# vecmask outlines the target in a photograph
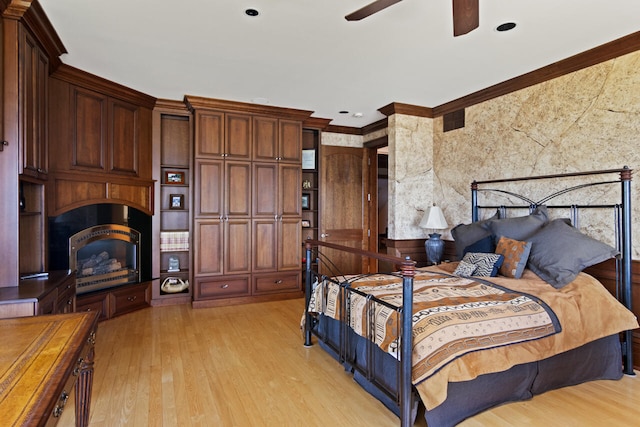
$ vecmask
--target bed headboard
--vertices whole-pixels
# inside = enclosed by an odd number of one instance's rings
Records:
[[[602,233],[606,229],[613,230],[614,247],[622,254],[616,261],[616,296],[630,311],[632,307],[632,293],[631,269],[632,255],[631,210],[631,188],[632,170],[625,166],[620,169],[600,170],[594,171],[478,181],[473,181],[471,186],[472,196],[472,221],[478,221],[482,211],[497,212],[501,218],[507,217],[511,211],[520,211],[527,210],[531,213],[539,206],[545,205],[550,213],[559,212],[564,217],[568,216],[575,227],[580,228],[583,212],[597,212],[595,221],[588,223]],[[633,375],[632,344],[632,332],[627,330],[624,335],[623,350],[626,374]],[[607,218],[607,212],[612,213],[611,217]],[[593,236],[599,238],[603,236]]]

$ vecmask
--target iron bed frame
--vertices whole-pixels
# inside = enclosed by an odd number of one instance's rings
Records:
[[[584,209],[613,209],[615,213],[615,223],[616,245],[621,254],[620,258],[616,260],[616,298],[622,302],[627,309],[632,310],[631,279],[632,246],[631,237],[631,188],[632,170],[626,167],[615,169],[516,178],[476,181],[471,183],[472,221],[478,222],[480,209],[495,209],[504,217],[509,209],[528,209],[531,213],[537,206],[546,205],[548,209],[570,209],[572,222],[575,226],[578,220],[578,211]],[[408,427],[412,424],[413,397],[411,377],[412,363],[412,333],[413,279],[415,275],[415,262],[408,257],[404,259],[315,240],[306,240],[305,286],[306,302],[305,308],[309,306],[314,280],[327,277],[312,270],[314,255],[313,248],[324,247],[331,248],[389,262],[401,267],[400,273],[395,274],[403,279],[403,307],[390,307],[397,311],[400,317],[399,344],[397,386],[397,395],[389,397],[397,402],[402,427]],[[562,189],[536,202],[524,196],[506,190],[486,188],[480,188],[489,185],[526,181],[612,174],[619,174],[619,179],[585,183]],[[609,185],[621,182],[621,192],[620,203],[596,205],[549,205],[547,202],[563,194],[579,189],[599,185]],[[490,192],[506,194],[527,203],[526,205],[478,205],[478,192]],[[623,374],[634,376],[632,350],[632,330],[622,332]],[[313,329],[315,318],[305,309],[304,346],[312,346],[312,334],[319,335]],[[345,341],[349,335],[344,332],[348,327],[343,321],[338,352],[342,363],[345,356]],[[359,292],[350,288],[348,280],[340,282],[342,292]],[[370,300],[389,306],[388,304],[370,296]],[[382,388],[381,393],[389,395],[389,391]],[[349,310],[349,307],[342,307],[343,313]],[[367,345],[376,345],[367,340]]]

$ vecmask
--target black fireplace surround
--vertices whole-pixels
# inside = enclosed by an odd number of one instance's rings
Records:
[[[117,225],[129,227],[140,233],[140,237],[135,249],[139,265],[134,266],[139,270],[139,280],[143,282],[151,280],[152,262],[152,235],[151,216],[135,208],[121,204],[100,203],[81,207],[66,212],[58,216],[49,218],[49,270],[68,270],[70,266],[70,237],[79,232],[99,225]],[[95,284],[90,286],[91,292],[119,285],[119,283],[110,283],[106,281],[103,286]],[[78,287],[78,293],[84,292]]]

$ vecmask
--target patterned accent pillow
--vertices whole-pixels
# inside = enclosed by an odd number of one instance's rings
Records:
[[[499,269],[499,273],[504,276],[519,279],[522,275],[527,263],[531,249],[532,244],[530,242],[514,240],[503,236],[499,240],[495,252],[504,256],[504,261]]]
[[[497,276],[498,270],[502,264],[504,259],[504,255],[493,253],[483,253],[469,252],[464,255],[464,257],[462,261],[476,265],[476,270],[474,274],[476,276],[488,276],[493,277]]]
[[[477,268],[478,267],[474,264],[463,261],[459,261],[458,265],[453,273],[455,275],[463,277],[468,277],[472,276],[475,272]]]

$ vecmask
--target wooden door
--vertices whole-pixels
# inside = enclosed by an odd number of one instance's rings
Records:
[[[274,118],[269,117],[253,116],[253,159],[266,162],[271,162],[276,161],[278,154],[278,120]]]
[[[195,158],[207,157],[212,158],[219,158],[223,156],[224,152],[224,114],[220,112],[196,111],[195,116],[195,133],[196,137],[195,152]]]
[[[230,216],[242,216],[247,217],[251,216],[251,189],[252,185],[251,178],[251,163],[239,161],[225,161],[225,215]]]
[[[251,220],[248,218],[233,218],[225,220],[224,253],[224,275],[235,274],[251,273]]]
[[[251,160],[251,155],[252,119],[250,115],[225,113],[225,132],[226,136],[225,159],[236,159]]]
[[[273,221],[278,213],[277,204],[278,168],[278,164],[273,162],[269,163],[263,163],[253,162],[253,215],[255,217],[268,217]]]
[[[300,163],[302,155],[302,126],[301,122],[297,121],[280,119],[279,124],[278,153],[278,160],[284,162]]]
[[[365,149],[360,148],[325,146],[321,146],[320,201],[319,201],[321,221],[320,240],[351,247],[368,250],[368,237],[367,182]],[[323,253],[328,256],[337,271],[321,266],[321,271],[326,274],[341,274],[360,273],[368,271],[368,261],[359,256],[346,253],[338,254],[334,251],[324,248]]]
[[[222,250],[224,241],[224,221],[217,219],[211,219],[209,220],[196,220],[194,223],[194,242],[195,250],[193,251],[194,259],[194,274],[196,277],[204,275],[218,275],[223,274],[223,254]]]
[[[278,264],[277,238],[278,228],[278,222],[274,217],[267,218],[253,219],[253,231],[252,236],[253,258],[252,262],[253,266],[252,272],[273,272],[277,270]]]
[[[195,204],[195,217],[214,217],[220,219],[224,216],[223,206],[224,161],[219,160],[196,160],[195,165],[195,188],[194,192]]]
[[[278,271],[285,271],[300,270],[301,266],[301,255],[302,235],[301,222],[300,218],[289,218],[285,217],[278,220]]]

